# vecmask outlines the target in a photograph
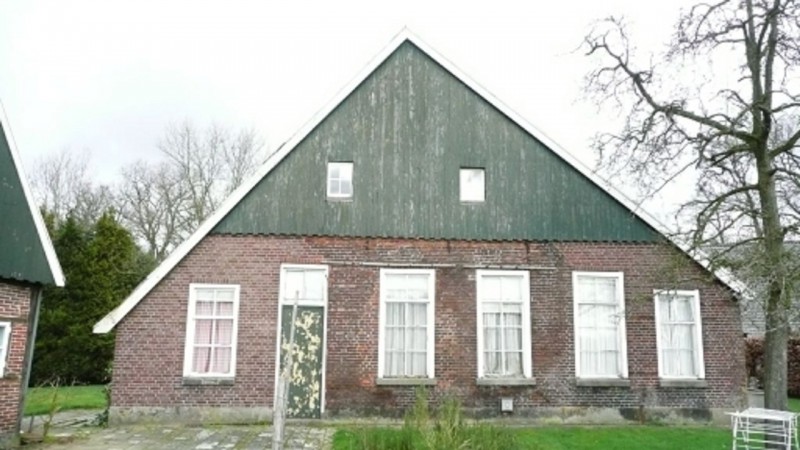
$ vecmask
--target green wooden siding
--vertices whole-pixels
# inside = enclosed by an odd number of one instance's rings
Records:
[[[494,240],[642,241],[658,240],[658,233],[452,75],[409,41],[399,47],[216,226],[214,233],[230,233],[407,237]],[[329,201],[326,197],[326,162],[351,160],[354,164],[354,195],[352,201]],[[480,167],[486,170],[486,203],[462,204],[459,200],[459,168]]]
[[[20,175],[14,163],[8,141],[0,126],[0,278],[46,284],[53,284],[54,280],[22,187]]]

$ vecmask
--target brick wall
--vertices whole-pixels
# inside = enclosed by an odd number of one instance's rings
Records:
[[[19,417],[19,405],[27,337],[29,311],[31,291],[29,287],[18,284],[11,284],[0,279],[0,322],[11,322],[11,334],[9,350],[7,351],[4,375],[0,379],[0,448],[17,434],[17,429]]]
[[[437,385],[432,393],[434,400],[444,393],[456,394],[468,409],[496,413],[499,395],[513,395],[517,409],[562,406],[632,408],[652,406],[695,409],[729,408],[741,403],[745,378],[743,343],[737,304],[719,283],[708,279],[708,274],[669,246],[647,244],[483,242],[319,237],[233,236],[207,236],[117,327],[112,402],[115,407],[230,406],[245,407],[272,406],[274,385],[278,286],[281,263],[330,264],[325,409],[332,414],[371,413],[397,415],[413,401],[414,387],[376,387],[378,343],[379,267],[339,264],[365,262],[459,265],[529,265],[542,267],[530,272],[533,371],[536,387],[477,387],[475,268],[449,267],[436,269],[435,366]],[[578,387],[575,382],[572,282],[572,270],[624,272],[630,387]],[[233,386],[183,386],[182,374],[188,289],[191,282],[240,284],[241,288],[238,362]],[[700,290],[707,388],[662,388],[658,384],[653,290],[666,288]]]

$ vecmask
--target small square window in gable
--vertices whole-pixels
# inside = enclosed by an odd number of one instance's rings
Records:
[[[485,170],[482,168],[460,168],[460,202],[470,202],[472,203],[485,201]]]
[[[353,195],[353,162],[329,162],[327,173],[327,197],[330,199],[352,199]]]

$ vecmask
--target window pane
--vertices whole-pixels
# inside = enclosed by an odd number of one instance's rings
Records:
[[[232,317],[234,312],[234,304],[232,301],[228,302],[227,300],[223,302],[218,302],[217,305],[216,317]]]
[[[512,352],[506,354],[506,369],[504,375],[511,376],[520,376],[523,374],[522,367],[522,352]]]
[[[207,345],[212,343],[212,332],[213,320],[209,319],[200,319],[195,321],[195,329],[194,344],[205,344]]]
[[[195,294],[198,301],[212,301],[214,298],[214,289],[208,288],[195,288]]]
[[[217,289],[215,292],[216,296],[216,300],[221,301],[219,300],[226,301],[233,301],[234,297],[234,290],[232,289]]]
[[[203,316],[211,316],[213,313],[213,302],[209,301],[197,301],[195,308],[195,314]]]
[[[427,360],[425,352],[415,352],[410,355],[410,368],[408,376],[421,377],[425,376],[427,373]]]
[[[230,366],[232,353],[232,349],[227,347],[219,347],[215,348],[213,364],[211,370],[214,373],[226,374],[230,373]]]
[[[340,178],[344,180],[348,180],[348,181],[352,180],[353,168],[353,163],[340,163]]]
[[[501,352],[484,352],[484,374],[488,376],[495,375],[499,375],[502,373],[501,362]]]
[[[321,302],[324,301],[324,295],[326,284],[325,272],[321,270],[309,270],[305,272],[305,290],[304,299],[313,300]]]
[[[195,373],[207,373],[210,371],[211,353],[211,347],[195,347],[193,351],[193,364],[192,371]]]
[[[352,188],[352,183],[349,181],[345,181],[347,182],[342,182],[340,186],[340,194],[347,196],[351,196],[353,191]]]
[[[481,279],[482,289],[482,300],[499,300],[501,297],[501,281],[500,277],[492,276],[486,276]]]
[[[523,277],[503,277],[501,282],[502,292],[502,299],[506,301],[516,301],[520,302],[523,300],[522,285]]]
[[[283,273],[284,283],[284,298],[288,303],[292,303],[296,299],[303,299],[304,292],[303,285],[304,281],[303,272],[299,270],[288,270]]]
[[[671,321],[685,322],[689,322],[693,321],[693,311],[691,298],[685,297],[674,297],[672,301]]]
[[[216,320],[216,341],[215,343],[219,345],[224,345],[228,346],[232,344],[233,320],[229,319],[224,319],[220,320]]]
[[[582,276],[578,277],[577,298],[579,303],[617,303],[616,292],[616,278],[604,277]]]
[[[337,180],[340,179],[340,166],[336,164],[330,164],[329,169],[329,179],[333,180]]]
[[[460,201],[476,201],[481,202],[485,200],[485,190],[484,169],[460,169]]]
[[[400,326],[404,325],[405,321],[405,303],[390,302],[385,304],[386,310],[386,324],[389,326]]]

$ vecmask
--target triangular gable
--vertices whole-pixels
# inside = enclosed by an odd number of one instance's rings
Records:
[[[400,45],[227,214],[210,234],[281,235],[487,241],[664,242],[660,234],[486,100],[409,40]],[[329,201],[323,179],[328,162],[348,161],[354,164],[354,193],[347,201]],[[459,200],[459,169],[478,166],[485,171],[485,201],[473,205]]]
[[[649,226],[666,236],[666,227],[567,152],[465,74],[408,30],[404,30],[353,80],[330,102],[308,122],[288,141],[250,178],[227,198],[225,202],[185,241],[141,283],[121,305],[112,311],[94,326],[94,333],[107,333],[121,320],[207,235],[282,161],[346,99],[388,58],[405,42],[409,41],[465,85],[575,169]],[[716,275],[724,283],[737,292],[744,291],[744,285],[726,272],[717,271]],[[693,259],[706,268],[710,267],[706,258],[694,255]],[[687,253],[688,247],[679,242],[673,243]]]
[[[26,179],[5,112],[0,104],[0,209],[4,217],[0,221],[0,279],[8,279],[39,284],[54,284],[62,287],[65,281],[62,270],[40,212],[34,201]]]

